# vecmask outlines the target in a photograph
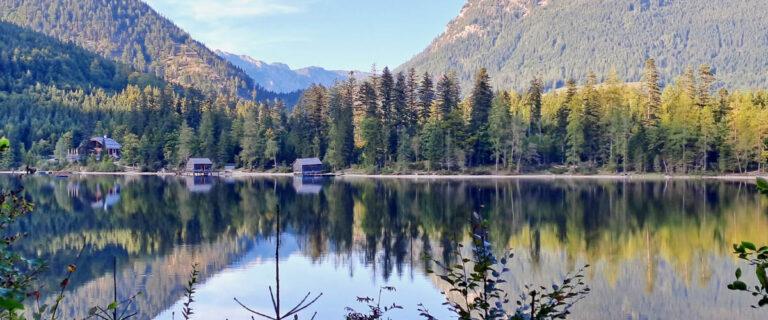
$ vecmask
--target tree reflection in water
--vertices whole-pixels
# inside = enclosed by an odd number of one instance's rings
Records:
[[[598,180],[442,180],[358,179],[348,178],[323,181],[317,194],[298,193],[291,178],[253,178],[224,183],[215,179],[206,193],[190,192],[186,180],[173,177],[101,177],[54,179],[47,177],[27,177],[22,181],[1,177],[0,186],[9,190],[22,183],[38,211],[17,224],[19,229],[37,231],[19,249],[49,260],[52,265],[68,265],[84,236],[86,249],[71,288],[71,308],[65,310],[64,318],[82,318],[89,306],[105,304],[100,299],[111,295],[110,258],[116,255],[121,262],[117,281],[123,295],[139,290],[145,293],[137,299],[141,318],[153,318],[181,298],[189,264],[200,261],[203,290],[207,280],[231,266],[268,260],[271,255],[267,240],[275,235],[274,207],[281,206],[284,235],[296,240],[298,245],[282,247],[281,256],[301,256],[319,269],[349,269],[349,274],[367,272],[380,281],[429,279],[434,287],[440,284],[424,275],[429,263],[420,258],[426,253],[448,262],[456,243],[465,243],[470,213],[476,211],[491,220],[490,236],[496,248],[512,247],[517,257],[507,284],[516,293],[522,283],[545,283],[561,273],[588,262],[592,266],[587,277],[594,292],[573,310],[579,317],[628,317],[759,318],[725,289],[737,262],[729,254],[730,244],[745,239],[768,244],[767,200],[758,196],[752,183],[693,180],[648,181]],[[102,194],[119,185],[119,199],[106,210],[91,206],[99,189]],[[331,309],[332,299],[327,295],[315,305],[322,314],[343,314],[343,308]],[[378,290],[379,284],[361,283],[359,295]],[[45,283],[56,283],[56,274],[44,276]],[[67,187],[73,183],[79,184],[78,193]],[[398,285],[398,296],[409,289]],[[439,289],[427,288],[439,297]]]

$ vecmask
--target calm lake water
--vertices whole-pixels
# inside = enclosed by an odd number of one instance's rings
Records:
[[[80,247],[86,245],[64,305],[65,319],[83,318],[93,305],[107,306],[113,295],[113,258],[117,261],[116,278],[120,299],[141,291],[135,302],[141,319],[179,319],[184,285],[193,262],[200,263],[201,279],[194,307],[197,319],[251,319],[232,299],[236,297],[254,309],[267,312],[272,308],[267,287],[274,284],[274,250],[276,207],[280,205],[283,230],[280,258],[281,289],[284,311],[309,292],[324,294],[309,310],[318,313],[317,319],[341,319],[347,305],[364,310],[354,297],[375,296],[382,285],[396,286],[396,294],[383,294],[384,303],[397,302],[407,309],[390,315],[392,319],[417,319],[417,304],[422,303],[442,319],[450,319],[441,306],[443,284],[425,271],[425,254],[443,260],[455,242],[467,242],[468,220],[474,210],[489,218],[495,248],[510,247],[515,254],[507,285],[514,293],[525,283],[547,284],[581,265],[591,263],[586,279],[594,292],[575,307],[573,319],[765,319],[765,314],[751,310],[752,297],[725,289],[739,263],[729,252],[730,244],[745,239],[768,244],[768,200],[757,194],[753,183],[706,181],[522,180],[399,180],[351,179],[302,181],[291,178],[257,178],[240,180],[145,177],[106,177],[70,178],[2,176],[0,186],[10,188],[22,185],[37,209],[16,227],[31,234],[19,247],[25,253],[47,259],[52,267],[42,278],[50,290],[58,287],[66,265],[75,261]]]

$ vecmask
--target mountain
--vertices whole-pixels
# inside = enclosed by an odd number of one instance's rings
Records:
[[[481,67],[487,68],[496,87],[504,88],[525,89],[534,77],[540,76],[548,88],[562,87],[564,79],[573,78],[583,82],[590,70],[604,78],[613,67],[626,82],[640,80],[644,61],[650,58],[655,58],[665,81],[669,81],[673,75],[681,74],[686,67],[707,63],[713,67],[721,85],[731,88],[768,87],[768,20],[763,18],[768,14],[768,8],[762,0],[723,0],[711,1],[689,0],[469,0],[458,15],[426,49],[404,64],[399,69],[413,68],[438,74],[455,70],[465,92],[469,89],[474,74]]]
[[[258,84],[268,90],[279,93],[287,93],[305,89],[314,84],[319,84],[329,87],[338,81],[342,81],[348,79],[350,71],[336,70],[329,70],[319,67],[309,67],[293,70],[288,65],[281,63],[268,63],[258,60],[246,55],[239,55],[217,50],[216,53],[223,58],[244,71]],[[356,78],[367,77],[367,73],[356,71],[352,71]]]
[[[172,83],[195,88],[208,92],[236,94],[242,97],[251,97],[253,89],[260,98],[281,98],[279,96],[257,87],[251,78],[241,70],[224,60],[170,21],[163,17],[142,1],[134,0],[111,1],[105,0],[0,0],[0,19],[24,26],[66,42],[71,42],[105,57],[131,66],[139,71],[155,74]]]
[[[122,90],[126,85],[144,83],[162,87],[162,81],[154,76],[137,72],[126,66],[104,58],[70,43],[62,43],[55,39],[10,23],[0,22],[0,71],[0,92],[21,92],[30,87],[37,85],[51,85],[63,90],[83,90],[88,91],[98,88],[113,91]]]

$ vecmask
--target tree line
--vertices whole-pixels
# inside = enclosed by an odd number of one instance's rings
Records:
[[[657,172],[671,174],[714,172],[744,172],[761,170],[768,159],[766,139],[768,132],[767,92],[714,90],[715,78],[709,66],[687,69],[674,83],[662,88],[654,60],[647,60],[642,83],[621,83],[614,71],[600,84],[592,73],[584,84],[569,80],[564,88],[546,93],[539,79],[533,79],[525,92],[493,90],[486,69],[479,69],[469,95],[462,97],[457,78],[450,73],[434,77],[427,73],[418,76],[414,70],[395,73],[386,68],[364,80],[350,79],[327,88],[317,85],[308,88],[292,110],[280,102],[256,102],[226,95],[210,95],[147,84],[127,85],[121,90],[62,90],[53,85],[37,85],[1,96],[3,134],[16,142],[1,162],[4,167],[38,164],[49,155],[59,156],[90,136],[110,135],[123,144],[123,164],[154,170],[181,166],[189,157],[209,157],[219,165],[234,163],[243,169],[263,170],[286,166],[299,157],[320,157],[334,170],[353,168],[373,172],[441,171],[486,172]]]
[[[359,82],[353,79],[327,89],[316,86],[307,91],[289,119],[289,143],[297,155],[322,157],[336,170],[358,165],[376,171],[399,170],[493,171],[524,172],[548,170],[557,171],[657,172],[679,174],[709,172],[742,172],[761,170],[768,157],[766,152],[768,128],[765,91],[714,91],[715,77],[710,66],[702,65],[696,70],[689,68],[673,83],[662,89],[655,61],[651,59],[646,62],[641,83],[621,83],[616,72],[611,72],[603,83],[598,83],[596,74],[591,73],[582,85],[567,79],[565,88],[545,93],[540,79],[533,79],[525,92],[494,91],[485,68],[478,71],[469,95],[461,99],[458,79],[450,72],[435,79],[427,73],[418,77],[413,70],[394,74],[385,68],[381,74]]]

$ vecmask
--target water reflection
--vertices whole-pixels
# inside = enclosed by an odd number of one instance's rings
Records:
[[[23,184],[29,197],[36,203],[37,212],[19,223],[18,228],[32,233],[19,249],[50,260],[52,266],[65,266],[72,261],[85,236],[86,250],[72,284],[64,317],[81,319],[92,305],[106,305],[111,294],[111,256],[119,257],[118,284],[121,298],[141,290],[138,305],[142,318],[170,319],[172,310],[177,310],[190,264],[199,262],[203,273],[197,312],[199,318],[236,318],[245,316],[232,299],[236,295],[258,308],[271,308],[264,290],[271,282],[274,262],[270,261],[276,206],[280,204],[285,231],[281,262],[285,291],[301,295],[309,291],[326,293],[314,308],[322,319],[340,318],[344,307],[353,304],[356,296],[374,294],[380,285],[391,284],[399,288],[397,300],[411,310],[393,318],[413,318],[416,303],[424,302],[433,310],[439,310],[441,282],[425,274],[425,253],[445,261],[453,243],[466,241],[468,215],[475,210],[491,219],[491,235],[497,247],[512,247],[517,255],[508,285],[515,290],[525,282],[548,283],[552,278],[585,262],[593,265],[588,274],[593,293],[573,310],[578,318],[730,318],[759,319],[758,314],[749,307],[749,298],[725,290],[737,263],[729,253],[729,244],[744,239],[768,244],[767,202],[748,183],[709,181],[495,180],[461,181],[418,181],[353,179],[298,182],[290,178],[254,178],[221,183],[217,178],[198,184],[185,178],[135,177],[103,177],[56,179],[48,177],[28,177],[21,181],[2,176],[0,183],[5,188]],[[49,284],[57,284],[64,270],[53,269],[42,279]],[[110,193],[120,200],[106,205]],[[98,209],[90,204],[101,200]]]
[[[205,175],[206,176],[188,176],[184,178],[186,183],[187,190],[194,193],[207,193],[211,191],[213,187],[213,177]]]

